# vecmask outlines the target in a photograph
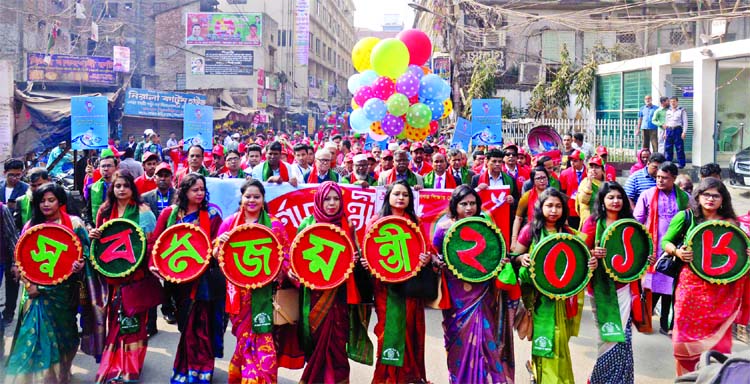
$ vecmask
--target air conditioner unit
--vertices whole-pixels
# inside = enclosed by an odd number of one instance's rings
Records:
[[[506,30],[500,30],[498,31],[493,31],[483,35],[482,38],[482,43],[483,48],[504,48],[506,45]]]
[[[531,63],[525,62],[520,64],[519,79],[519,84],[537,84],[543,75],[544,65],[540,63]]]

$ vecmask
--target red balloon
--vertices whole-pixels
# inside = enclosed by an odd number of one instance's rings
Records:
[[[399,33],[396,37],[406,45],[410,55],[410,60],[409,64],[422,65],[426,63],[432,53],[432,44],[427,34],[420,30],[414,29],[408,29]]]
[[[439,125],[437,121],[431,121],[429,125],[430,129],[430,131],[429,131],[431,136],[436,134],[438,131]]]
[[[417,95],[410,97],[409,100],[410,105],[412,105],[418,103],[419,103],[419,96]]]

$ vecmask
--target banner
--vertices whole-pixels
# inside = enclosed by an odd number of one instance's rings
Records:
[[[471,140],[472,124],[469,120],[459,117],[456,124],[450,147],[452,149],[462,149],[468,152],[469,150],[469,145]]]
[[[104,85],[116,85],[116,75],[113,70],[114,62],[111,57],[87,56],[59,55],[50,55],[43,53],[27,53],[27,81],[52,82],[67,82],[84,83]]]
[[[108,101],[106,96],[73,96],[71,99],[71,142],[73,150],[98,149],[102,149],[107,148],[108,142]]]
[[[191,70],[192,74],[207,75],[239,75],[250,76],[253,74],[254,58],[254,52],[251,50],[206,50],[203,56],[196,56],[191,59]]]
[[[318,184],[300,184],[296,188],[287,183],[277,184],[264,184],[266,191],[265,199],[269,206],[269,211],[277,217],[284,225],[289,239],[293,239],[302,220],[313,214],[313,200]],[[432,248],[432,241],[438,224],[444,220],[448,220],[448,205],[452,191],[444,189],[425,189],[417,192],[419,198],[415,197],[416,213],[420,221],[420,228],[425,237],[428,247]],[[377,196],[377,188],[363,188],[351,185],[341,185],[343,190],[344,216],[350,219],[356,232],[358,243],[362,244],[366,226],[370,220],[378,211],[376,202]],[[239,179],[229,179],[207,178],[207,189],[211,204],[216,205],[225,219],[238,210],[240,200],[240,187],[246,181]],[[482,211],[490,215],[497,227],[501,230],[506,244],[510,244],[510,206],[505,201],[505,196],[510,193],[508,187],[492,188],[479,192],[482,202]]]
[[[374,140],[370,134],[368,132],[367,136],[363,149],[366,151],[371,151],[373,146],[373,145],[377,144],[380,149],[383,150],[387,149],[389,137],[387,135],[384,140],[378,141]]]
[[[199,145],[210,151],[212,147],[213,129],[213,108],[209,106],[190,104],[185,104],[184,109],[183,131],[184,145],[185,151],[192,145]]]
[[[158,91],[145,89],[129,88],[127,91],[124,106],[124,114],[132,116],[173,119],[183,119],[184,113],[184,106],[187,104],[206,105],[206,95],[183,93]]]
[[[297,0],[295,10],[295,60],[296,64],[306,66],[308,65],[310,41],[310,19],[309,15],[310,7],[309,0]]]
[[[113,48],[114,72],[130,72],[130,48],[122,46],[114,46]]]
[[[502,145],[502,99],[476,99],[472,101],[472,145]]]
[[[262,13],[187,13],[186,20],[186,45],[237,46],[243,46],[258,47],[262,46]]]

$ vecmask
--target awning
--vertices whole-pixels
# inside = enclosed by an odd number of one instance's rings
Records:
[[[235,108],[227,106],[222,106],[214,109],[213,121],[222,120],[230,120],[242,122],[252,122],[253,116],[257,113],[266,114],[265,111],[257,109],[247,107],[243,107]]]

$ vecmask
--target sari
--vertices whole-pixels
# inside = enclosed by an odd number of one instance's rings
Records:
[[[713,284],[699,277],[689,267],[683,266],[676,283],[674,298],[674,326],[672,338],[678,376],[695,370],[701,354],[711,349],[726,354],[732,353],[732,324],[747,324],[750,316],[750,278],[746,275],[738,280],[727,284]],[[668,242],[675,244],[680,243],[682,225],[685,220],[685,212],[681,211],[675,216],[662,240],[662,246]],[[688,231],[697,223],[692,222]]]
[[[443,310],[443,325],[450,383],[514,383],[515,369],[513,350],[512,308],[516,307],[509,300],[504,292],[500,291],[495,284],[495,279],[480,283],[471,283],[461,280],[448,270],[444,270],[450,297],[450,308]],[[442,250],[445,235],[450,226],[438,226],[432,243],[437,249]]]
[[[146,355],[148,337],[147,333],[148,311],[135,314],[140,326],[137,332],[130,334],[120,334],[120,328],[119,315],[122,310],[123,314],[126,309],[121,297],[121,292],[124,285],[135,283],[147,278],[149,274],[147,262],[142,262],[134,272],[127,277],[119,278],[105,278],[108,289],[108,295],[105,308],[107,329],[105,343],[95,381],[97,383],[106,383],[112,381],[121,381],[130,382],[139,381]],[[107,218],[102,217],[101,210],[97,222],[97,227],[112,219],[121,218],[128,219],[139,225],[147,236],[154,231],[155,217],[149,206],[144,204],[139,207],[131,203],[126,209],[123,215],[119,216],[117,208],[112,209],[111,216]]]
[[[62,283],[52,286],[37,285],[39,296],[32,298],[24,288],[22,292],[17,325],[7,362],[5,383],[67,383],[71,381],[71,366],[79,345],[79,338],[76,317],[78,304],[79,278],[74,274]],[[89,241],[83,222],[80,218],[61,213],[61,224],[73,230],[83,245],[83,257],[88,259]],[[29,221],[23,229],[25,231],[31,226]]]

